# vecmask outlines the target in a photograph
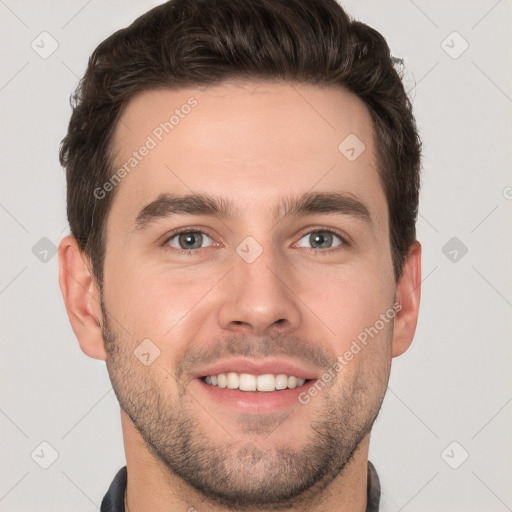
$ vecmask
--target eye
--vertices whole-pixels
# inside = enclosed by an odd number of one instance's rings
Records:
[[[168,245],[178,250],[182,250],[189,251],[194,249],[198,249],[210,246],[212,241],[210,237],[203,232],[199,231],[183,231],[172,236],[166,240],[165,245]],[[208,242],[208,245],[204,246],[204,242]]]
[[[330,249],[346,243],[341,236],[330,230],[324,229],[309,232],[299,240],[298,245],[301,247],[316,249]]]

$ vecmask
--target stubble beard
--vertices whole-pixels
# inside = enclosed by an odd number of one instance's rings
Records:
[[[378,376],[373,372],[361,371],[335,395],[332,388],[324,390],[314,400],[323,400],[321,409],[317,406],[304,441],[300,447],[280,446],[263,447],[272,436],[265,432],[265,420],[242,418],[244,434],[227,435],[224,443],[215,442],[208,434],[208,424],[193,415],[186,406],[187,390],[181,387],[174,397],[167,393],[132,353],[136,345],[128,340],[121,340],[110,324],[102,301],[104,323],[102,329],[107,355],[107,368],[112,385],[121,407],[140,434],[148,449],[168,470],[170,476],[178,477],[213,504],[232,510],[240,511],[262,509],[269,511],[304,506],[325,489],[346,468],[361,442],[370,432],[382,404],[389,373]],[[367,380],[377,378],[386,382],[372,385],[379,392],[371,392]],[[289,429],[293,414],[274,429]],[[307,410],[305,405],[297,404],[295,413],[303,416]],[[258,443],[258,429],[263,438],[264,443]]]

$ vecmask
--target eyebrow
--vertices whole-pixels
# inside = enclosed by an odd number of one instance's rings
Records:
[[[152,224],[162,219],[184,214],[213,216],[228,219],[240,218],[240,213],[231,200],[222,197],[199,193],[180,195],[176,194],[162,193],[154,200],[143,207],[136,217],[134,231],[142,231]],[[312,214],[340,214],[352,216],[370,225],[373,224],[369,209],[363,202],[351,194],[345,193],[309,192],[297,197],[286,196],[277,203],[273,210],[274,220],[288,216],[304,216]]]

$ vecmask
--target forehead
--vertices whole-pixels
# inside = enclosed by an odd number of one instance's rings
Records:
[[[139,210],[163,192],[180,193],[205,193],[229,197],[252,213],[265,214],[269,204],[278,200],[284,194],[288,196],[314,190],[349,192],[358,197],[366,197],[372,203],[385,200],[377,173],[372,121],[366,106],[357,96],[340,88],[273,82],[227,82],[212,87],[200,88],[163,89],[142,92],[129,102],[118,123],[113,137],[114,173],[122,170],[111,214],[121,216],[127,228],[132,224]]]

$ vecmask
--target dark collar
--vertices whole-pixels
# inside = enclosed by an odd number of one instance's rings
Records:
[[[117,473],[102,501],[100,512],[125,512],[124,501],[124,495],[127,483],[127,467],[123,466]],[[379,478],[375,468],[372,463],[368,461],[367,507],[366,512],[378,512],[381,492]]]
[[[380,481],[378,475],[374,466],[369,460],[368,463],[367,491],[367,505],[366,512],[378,512],[379,508],[381,492]]]

